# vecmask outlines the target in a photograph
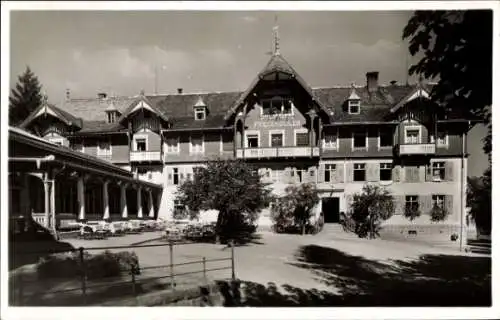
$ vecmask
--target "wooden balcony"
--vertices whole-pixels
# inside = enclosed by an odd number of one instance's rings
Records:
[[[130,162],[161,162],[162,160],[161,151],[131,151],[130,154]]]
[[[398,155],[402,156],[417,155],[431,155],[435,154],[436,150],[435,145],[434,143],[426,143],[422,144],[400,144],[397,149],[398,153]]]
[[[250,159],[269,158],[309,157],[319,157],[319,147],[280,147],[272,148],[253,148],[237,149],[236,157],[239,159],[242,158]]]

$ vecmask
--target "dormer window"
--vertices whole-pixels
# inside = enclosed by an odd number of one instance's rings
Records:
[[[348,103],[348,110],[349,114],[360,114],[360,100],[349,100]]]
[[[117,118],[118,118],[117,113],[116,111],[109,111],[111,112],[107,112],[107,117],[108,123],[112,123],[116,122]]]
[[[205,120],[206,116],[206,111],[205,107],[196,107],[194,110],[195,116],[195,120]]]

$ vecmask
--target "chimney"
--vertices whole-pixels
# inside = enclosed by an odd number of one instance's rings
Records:
[[[183,88],[178,88],[177,91],[178,94],[182,94],[183,92]]]
[[[66,101],[69,101],[70,99],[70,90],[68,87],[66,90]]]
[[[99,99],[105,99],[107,96],[107,94],[102,92],[100,93],[98,93],[97,96]]]
[[[379,72],[375,71],[371,72],[367,72],[366,74],[367,84],[367,88],[370,93],[375,92],[378,90],[378,76]]]

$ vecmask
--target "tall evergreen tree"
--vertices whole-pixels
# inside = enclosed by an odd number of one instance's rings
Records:
[[[32,112],[41,104],[42,99],[41,90],[41,86],[37,77],[31,70],[28,65],[23,75],[18,76],[18,82],[15,87],[11,91],[11,95],[9,98],[9,125],[15,126],[20,124]]]

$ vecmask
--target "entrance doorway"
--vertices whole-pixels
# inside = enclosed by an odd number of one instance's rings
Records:
[[[330,197],[326,198],[322,198],[322,210],[324,214],[325,223],[339,223],[340,211],[339,213],[340,207],[340,199],[337,197]]]

